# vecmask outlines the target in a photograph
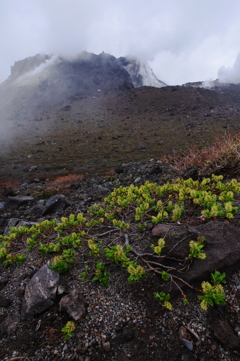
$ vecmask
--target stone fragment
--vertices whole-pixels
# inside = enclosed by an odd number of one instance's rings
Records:
[[[179,329],[179,338],[180,340],[185,339],[186,339],[187,335],[187,331],[185,327],[183,326],[182,325]]]
[[[9,209],[16,210],[22,207],[27,208],[25,207],[33,206],[36,202],[36,201],[33,197],[29,196],[8,196],[6,201],[5,204],[5,209]]]
[[[26,286],[24,298],[22,306],[22,316],[24,317],[27,315],[37,315],[51,307],[54,303],[56,295],[59,279],[59,274],[52,270],[50,270],[47,264],[43,265],[34,275]]]
[[[107,352],[109,352],[111,348],[110,342],[104,342],[103,345],[103,350]]]
[[[68,201],[64,195],[56,195],[52,197],[47,201],[45,206],[42,212],[42,216],[43,216],[54,213],[59,213],[69,206],[70,206],[70,202]]]
[[[224,345],[232,349],[236,349],[240,348],[240,339],[235,335],[234,331],[227,321],[216,318],[213,323],[213,330],[215,338]]]
[[[191,351],[193,350],[193,343],[186,339],[181,339],[182,344],[186,347]]]
[[[86,303],[82,296],[77,290],[73,290],[71,293],[63,297],[62,298],[59,304],[60,310],[65,310],[76,322],[80,319],[86,314],[87,310]]]

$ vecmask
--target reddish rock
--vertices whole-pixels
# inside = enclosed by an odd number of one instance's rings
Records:
[[[152,236],[164,237],[169,231],[173,226],[173,224],[165,223],[161,223],[163,224],[159,224],[152,229]]]

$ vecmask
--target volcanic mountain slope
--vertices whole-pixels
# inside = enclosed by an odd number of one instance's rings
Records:
[[[123,162],[156,158],[173,151],[181,151],[193,145],[204,146],[214,138],[228,129],[234,133],[239,129],[240,109],[240,85],[219,86],[209,89],[197,88],[190,86],[168,86],[157,80],[151,71],[136,60],[128,58],[117,58],[104,53],[98,55],[83,53],[79,57],[72,59],[38,55],[16,63],[12,68],[12,74],[0,87],[0,138],[2,146],[0,152],[1,180],[15,179],[22,181],[27,179],[52,177],[72,173],[98,172],[116,167]]]

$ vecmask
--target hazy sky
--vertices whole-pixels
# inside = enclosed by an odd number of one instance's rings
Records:
[[[180,84],[192,81],[216,79],[219,75],[222,80],[229,81],[240,81],[240,28],[240,0],[0,0],[0,83],[10,75],[10,67],[16,61],[37,53],[64,54],[76,55],[84,50],[98,54],[104,51],[116,56],[135,55],[148,62],[159,79],[169,84]]]

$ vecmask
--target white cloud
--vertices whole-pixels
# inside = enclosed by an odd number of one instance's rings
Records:
[[[9,75],[10,67],[17,60],[40,53],[50,53],[75,54],[85,50],[96,53],[104,51],[116,56],[135,55],[150,62],[153,69],[158,77],[169,84],[179,84],[190,81],[204,80],[217,77],[218,69],[222,66],[228,67],[232,65],[236,56],[240,50],[239,38],[240,30],[239,14],[240,4],[239,0],[147,0],[46,0],[1,0],[0,5],[0,82]]]

